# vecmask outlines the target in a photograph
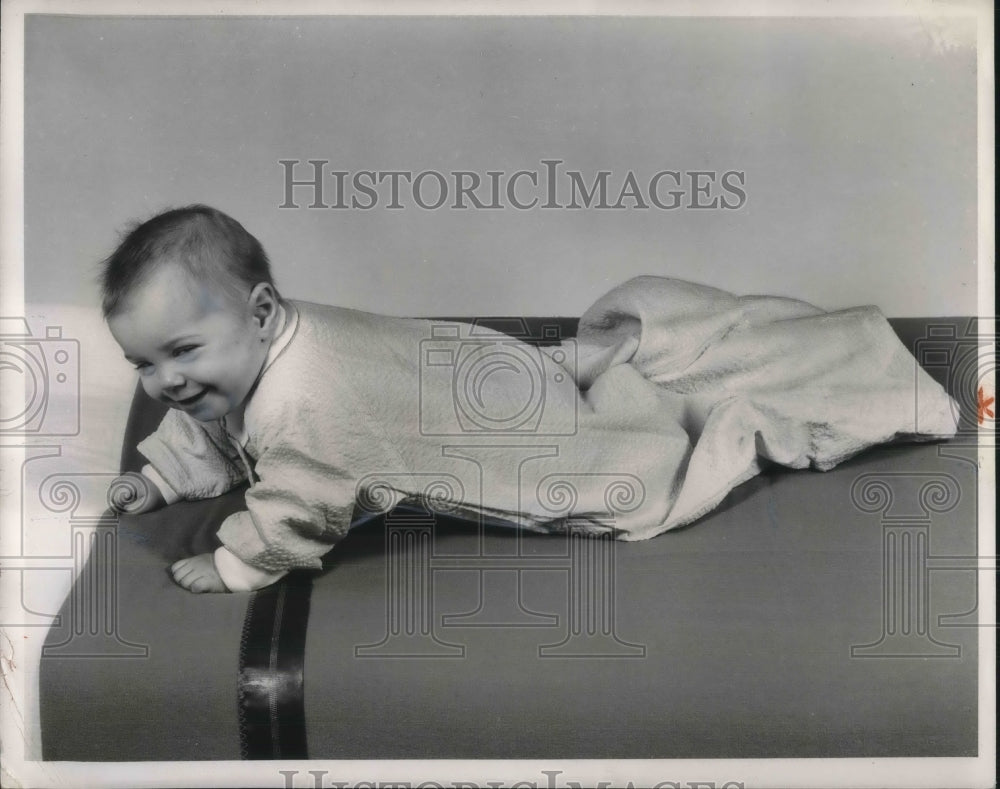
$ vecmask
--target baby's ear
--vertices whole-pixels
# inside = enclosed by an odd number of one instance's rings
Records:
[[[254,318],[262,329],[267,327],[277,313],[277,296],[273,287],[270,283],[263,282],[255,285],[250,294],[249,302]]]

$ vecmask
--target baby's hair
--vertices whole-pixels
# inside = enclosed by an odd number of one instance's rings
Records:
[[[260,242],[229,215],[205,205],[196,204],[163,212],[133,227],[110,256],[103,261],[100,278],[103,316],[107,319],[123,308],[131,291],[166,260],[182,265],[195,281],[213,281],[235,297],[244,296],[258,283],[267,282],[276,290],[267,256]]]

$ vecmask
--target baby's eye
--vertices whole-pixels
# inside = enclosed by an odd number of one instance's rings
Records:
[[[194,351],[197,349],[197,346],[189,345],[191,346],[181,346],[173,350],[172,355],[175,357],[179,357],[185,355]]]
[[[152,365],[146,362],[135,363],[134,367],[141,375],[148,374],[152,369]]]

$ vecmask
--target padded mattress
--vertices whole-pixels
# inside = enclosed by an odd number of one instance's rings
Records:
[[[43,755],[46,760],[175,760],[265,758],[622,758],[971,756],[977,748],[976,497],[975,447],[964,435],[949,443],[880,446],[825,473],[770,470],[732,492],[723,505],[691,526],[645,542],[625,543],[591,535],[527,535],[499,525],[470,523],[409,507],[356,525],[317,575],[296,574],[275,587],[251,594],[193,595],[174,585],[165,568],[179,557],[213,549],[218,523],[241,506],[241,490],[210,501],[185,502],[97,530],[92,556],[48,637],[40,670]],[[154,428],[161,412],[140,398],[130,418],[123,467],[138,468],[133,443]],[[926,335],[927,320],[893,321],[906,343]]]

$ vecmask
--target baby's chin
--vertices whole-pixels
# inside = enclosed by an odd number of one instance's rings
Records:
[[[199,413],[189,411],[185,412],[194,419],[201,422],[214,422],[219,420],[227,414],[219,412]]]

